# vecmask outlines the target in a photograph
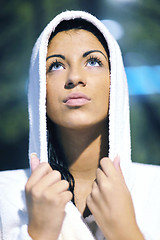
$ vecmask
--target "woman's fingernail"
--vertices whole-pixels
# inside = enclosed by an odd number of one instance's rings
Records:
[[[30,154],[30,158],[32,158],[36,157],[37,159],[37,154],[34,152]]]
[[[117,154],[114,160],[114,165],[117,170],[120,166],[120,156]]]
[[[40,163],[40,162],[36,153],[31,153],[30,158],[30,163],[32,172],[37,168]]]
[[[116,158],[118,163],[120,164],[120,156],[117,154]]]

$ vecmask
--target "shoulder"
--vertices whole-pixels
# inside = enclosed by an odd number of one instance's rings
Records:
[[[160,171],[160,165],[158,165],[146,164],[133,162],[132,167],[133,165],[133,167],[136,171],[140,171],[144,170],[145,171],[149,171],[153,172],[154,171],[155,172]]]
[[[143,206],[146,202],[148,206],[151,205],[153,211],[153,206],[155,203],[155,207],[158,203],[158,209],[160,212],[160,206],[158,202],[160,202],[160,166],[155,165],[141,164],[137,163],[133,163],[134,178],[134,183],[132,191],[132,194],[135,200],[137,200],[143,204]]]
[[[25,185],[30,175],[30,170],[28,169],[20,169],[22,170],[17,170],[1,171],[0,174],[0,193],[1,191],[0,198],[0,208],[2,211],[2,207],[8,206],[9,208],[9,205],[21,206],[23,208],[25,204],[24,203],[24,195]]]
[[[144,197],[150,198],[154,195],[151,196],[151,193],[155,195],[156,194],[160,201],[160,166],[156,165],[152,165],[136,163],[133,163],[133,168],[135,179],[133,189],[133,193],[137,194],[137,192],[141,193],[142,196],[142,193]]]
[[[30,175],[30,169],[20,169],[18,170],[13,170],[1,171],[0,174],[0,188],[2,189],[4,187],[10,188],[15,187],[15,188],[18,187],[23,186],[26,182]]]
[[[18,170],[4,171],[0,172],[0,227],[0,234],[3,234],[3,239],[4,239],[8,240],[13,238],[16,239],[30,239],[30,238],[27,233],[27,227],[28,219],[26,203],[25,198],[25,185],[30,175],[30,170],[28,169],[20,169],[22,170]]]
[[[137,163],[133,163],[133,169],[135,177],[135,183],[141,184],[145,187],[146,185],[147,189],[150,185],[150,188],[153,184],[156,188],[157,186],[160,191],[160,184],[158,184],[160,181],[160,166],[156,165],[143,164]]]
[[[132,191],[132,195],[136,213],[137,219],[138,222],[144,233],[149,233],[150,236],[153,236],[153,240],[158,238],[156,237],[160,235],[159,221],[160,223],[160,170],[160,166],[152,165],[145,164],[133,163],[133,168],[135,179],[134,185]]]

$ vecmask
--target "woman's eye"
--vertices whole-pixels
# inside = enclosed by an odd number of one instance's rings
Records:
[[[87,62],[87,66],[91,66],[91,67],[95,66],[96,67],[103,65],[102,64],[100,60],[96,58],[90,58]]]
[[[57,62],[54,62],[50,65],[49,70],[50,71],[55,71],[59,70],[64,69],[64,68],[63,64],[56,61]]]
[[[63,67],[60,63],[56,63],[52,66],[52,70],[58,70],[63,69]]]

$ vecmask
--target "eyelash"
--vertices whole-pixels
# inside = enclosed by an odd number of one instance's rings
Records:
[[[94,58],[94,56],[90,56],[87,60],[87,63],[92,62],[90,61],[96,62],[100,65],[98,66],[102,66],[102,61],[100,60],[101,59],[95,56]],[[57,60],[55,61],[53,61],[50,65],[47,71],[47,73],[52,71],[52,68],[57,65],[65,67],[64,66],[64,65]]]
[[[64,65],[57,60],[56,60],[52,62],[49,67],[47,71],[47,73],[52,71],[52,68],[57,65],[65,67],[64,66]]]
[[[101,65],[102,67],[102,61],[100,60],[101,59],[95,56],[94,58],[94,56],[90,56],[88,60],[87,59],[87,63],[92,62],[90,61],[94,61],[98,63],[100,67]]]

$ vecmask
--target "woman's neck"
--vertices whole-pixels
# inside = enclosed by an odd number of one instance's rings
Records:
[[[62,128],[58,129],[59,140],[61,143],[70,173],[72,174],[75,179],[82,179],[87,180],[95,179],[96,174],[96,170],[99,165],[99,160],[103,157],[108,155],[108,128],[106,122],[102,123],[95,127],[95,126],[88,129],[78,130],[64,129]]]
[[[74,200],[76,205],[78,209],[84,217],[88,216],[90,213],[87,207],[86,202],[86,197],[90,194],[92,187],[93,182],[96,177],[96,171],[99,165],[99,162],[102,157],[108,156],[108,127],[106,122],[105,122],[93,127],[91,127],[88,129],[79,130],[63,129],[64,128],[57,129],[57,135],[61,144],[66,161],[70,172],[74,178],[75,183],[74,194]]]

